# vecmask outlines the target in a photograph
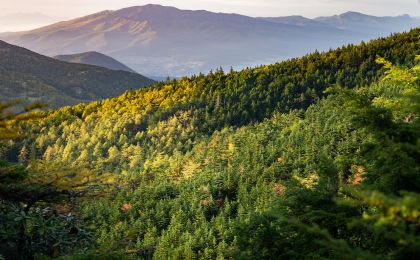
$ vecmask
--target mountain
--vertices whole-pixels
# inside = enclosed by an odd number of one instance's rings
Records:
[[[136,73],[136,72],[113,58],[103,54],[94,51],[92,52],[88,52],[75,54],[63,55],[59,55],[52,57],[62,61],[74,63],[78,63],[92,65],[107,68],[113,70],[120,70],[129,72]]]
[[[350,33],[364,35],[371,37],[385,36],[391,33],[409,30],[409,29],[420,26],[420,19],[411,17],[408,15],[404,15],[393,17],[378,17],[350,11],[339,15],[320,17],[312,19],[301,16],[270,17],[259,17],[259,19],[276,23],[303,26],[321,27],[328,28],[333,28],[345,30]]]
[[[349,43],[354,43],[380,36],[385,36],[382,29],[375,32],[371,29],[364,31],[360,27],[342,26],[349,20],[342,18],[340,25],[321,18],[314,20],[301,17],[271,18],[255,18],[236,14],[216,13],[201,10],[199,11],[182,10],[172,7],[156,5],[146,5],[126,8],[114,11],[104,11],[83,17],[24,32],[0,34],[0,38],[11,43],[28,48],[43,54],[51,56],[69,53],[79,53],[93,50],[115,58],[130,67],[147,75],[160,76],[180,76],[196,74],[220,67],[227,68],[232,66],[236,69],[274,62],[302,55],[314,50],[326,50]],[[407,18],[398,19],[399,27],[388,26],[387,33],[410,29],[411,24],[403,25],[411,19]],[[374,22],[374,26],[385,27]],[[368,19],[363,21],[369,23]]]
[[[95,66],[62,62],[4,42],[0,40],[0,101],[6,101],[20,99],[25,103],[37,101],[44,101],[52,107],[56,107],[107,98],[118,95],[129,89],[136,89],[142,86],[148,85],[153,83],[153,81],[141,75],[134,73],[122,71],[116,71]]]
[[[225,73],[219,70],[212,73],[179,79],[128,92],[118,97],[43,113],[41,118],[21,124],[24,136],[13,142],[4,142],[1,156],[29,167],[33,182],[22,180],[22,167],[12,167],[8,164],[0,163],[1,230],[5,230],[0,245],[0,254],[16,259],[15,254],[41,255],[52,258],[103,259],[307,259],[386,259],[419,259],[420,164],[419,119],[420,107],[419,66],[411,69],[419,52],[420,28],[369,42],[311,54],[279,63]],[[58,202],[47,200],[48,190],[64,192]],[[39,188],[34,182],[52,185],[55,189],[43,189],[43,196],[34,196]],[[21,216],[23,211],[44,228],[34,228]],[[390,70],[387,62],[377,63],[378,55],[400,67]],[[5,125],[0,116],[0,139]],[[387,80],[381,79],[387,69]],[[20,234],[23,242],[15,241]]]
[[[338,28],[357,32],[361,32],[373,37],[379,34],[383,36],[387,35],[391,32],[397,32],[406,31],[410,29],[415,27],[420,26],[420,20],[416,18],[413,18],[408,15],[404,15],[395,17],[378,17],[364,14],[356,12],[347,12],[340,15],[336,15],[328,17],[319,17],[314,19],[314,21],[318,22]]]
[[[316,20],[311,19],[301,16],[286,16],[282,17],[258,17],[258,19],[261,19],[267,21],[276,23],[293,25],[304,26],[313,26],[330,27],[330,26],[325,23],[314,21]],[[331,27],[335,27],[336,26],[331,26]]]

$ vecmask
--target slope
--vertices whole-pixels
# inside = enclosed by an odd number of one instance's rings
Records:
[[[129,92],[115,98],[67,108],[53,112],[32,131],[44,130],[33,135],[40,138],[37,142],[37,154],[53,158],[60,161],[82,165],[87,162],[90,167],[96,167],[101,171],[108,169],[115,171],[133,170],[161,152],[170,155],[177,151],[186,152],[191,148],[195,139],[202,135],[207,135],[226,126],[238,127],[270,118],[275,112],[286,112],[296,109],[304,109],[326,96],[324,91],[328,86],[335,85],[350,88],[369,85],[380,77],[382,69],[375,61],[379,55],[396,64],[405,65],[413,65],[414,56],[419,53],[419,42],[420,28],[407,33],[400,34],[354,46],[352,45],[324,53],[315,53],[298,59],[294,59],[280,63],[226,74],[221,70],[206,76],[202,75],[176,80]],[[106,160],[113,150],[125,153],[134,147],[142,148],[142,155],[133,155],[133,164],[115,164],[118,161]],[[59,145],[53,145],[58,140],[49,138],[48,142],[44,143],[44,135],[59,138],[67,141]],[[93,151],[87,161],[80,153],[86,150]],[[101,141],[103,136],[107,136],[106,142]]]
[[[400,190],[419,191],[418,118],[412,116],[413,108],[418,107],[418,100],[405,99],[403,93],[413,96],[412,84],[419,84],[405,69],[391,69],[399,74],[400,82],[381,83],[370,88],[353,91],[348,89],[370,85],[383,75],[384,69],[374,61],[379,55],[401,66],[413,66],[415,54],[419,54],[419,28],[406,33],[399,34],[355,46],[349,46],[323,53],[317,53],[276,64],[226,74],[222,71],[160,84],[127,93],[116,98],[50,111],[34,124],[24,124],[21,129],[29,136],[9,145],[8,156],[29,165],[38,172],[69,169],[83,169],[83,173],[109,181],[110,173],[115,176],[110,192],[86,197],[77,212],[91,229],[99,250],[105,254],[116,251],[142,259],[227,258],[251,259],[304,258],[309,254],[315,258],[340,259],[351,255],[353,259],[388,258],[407,255],[418,256],[418,230],[409,227],[418,227],[418,195],[407,193],[400,197]],[[343,87],[330,89],[326,98],[325,88],[336,83]],[[404,236],[409,237],[405,243],[399,243]]]
[[[63,55],[59,55],[52,57],[65,62],[78,63],[92,65],[107,68],[113,70],[120,70],[129,72],[136,73],[136,72],[125,65],[114,59],[106,55],[96,52],[87,52],[83,53]]]
[[[420,21],[407,15],[403,15],[395,17],[378,17],[364,14],[356,12],[347,12],[342,14],[328,17],[319,17],[314,19],[314,21],[322,23],[328,25],[347,30],[362,32],[368,35],[378,35],[378,34],[382,36],[386,35],[390,32],[400,32],[405,31],[418,26]]]
[[[153,83],[153,81],[140,75],[133,73],[121,71],[114,71],[94,66],[62,62],[52,58],[46,57],[22,48],[0,41],[0,90],[1,101],[8,101],[20,99],[25,103],[37,101],[44,101],[52,107],[57,107],[91,101],[110,97],[118,95],[129,89],[135,89]]]
[[[291,17],[283,19],[290,22],[278,22],[278,19],[261,19],[235,14],[216,13],[205,11],[192,11],[157,5],[131,7],[113,11],[105,11],[25,32],[0,34],[0,38],[14,44],[25,47],[46,55],[59,55],[65,53],[79,53],[93,50],[113,57],[135,70],[151,76],[182,76],[203,73],[219,67],[228,68],[232,66],[236,69],[256,66],[303,55],[316,49],[326,50],[350,43],[355,43],[396,32],[392,26],[393,20],[376,33],[370,29],[368,34],[363,30],[353,30],[352,26],[348,26],[344,29],[317,21],[306,21],[302,22],[302,18]],[[411,22],[408,26],[403,23],[397,28],[407,30],[411,28]],[[383,29],[389,27],[385,34]]]

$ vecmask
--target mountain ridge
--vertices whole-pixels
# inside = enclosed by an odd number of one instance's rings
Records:
[[[300,56],[315,50],[326,50],[344,45],[387,35],[393,32],[410,29],[411,25],[401,21],[395,22],[394,18],[384,26],[376,22],[372,26],[348,25],[349,19],[341,19],[338,26],[333,18],[321,21],[297,16],[278,18],[259,18],[236,14],[218,13],[201,10],[186,10],[158,5],[145,5],[125,8],[113,11],[108,10],[66,21],[29,31],[4,34],[0,34],[0,38],[14,44],[25,47],[45,55],[52,56],[69,53],[79,53],[89,51],[96,51],[113,57],[129,67],[148,75],[161,76],[182,76],[196,74],[220,67],[240,69]]]
[[[133,73],[138,73],[115,59],[111,57],[95,51],[91,51],[87,52],[72,54],[67,54],[54,56],[53,58],[66,62],[77,63],[92,65],[107,68],[113,70],[118,70],[125,71]]]
[[[0,101],[10,101],[19,99],[25,104],[37,101],[45,102],[53,108],[101,99],[118,95],[127,90],[151,84],[155,82],[139,74],[123,71],[115,71],[100,67],[83,64],[68,63],[38,54],[27,49],[9,44],[0,40]]]

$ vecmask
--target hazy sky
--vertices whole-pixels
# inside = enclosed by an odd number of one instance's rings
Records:
[[[409,14],[413,16],[420,16],[420,0],[0,0],[0,30],[4,30],[1,26],[1,17],[16,13],[41,13],[55,18],[55,20],[72,18],[107,9],[117,9],[130,6],[152,3],[173,6],[183,9],[205,9],[210,11],[236,13],[252,16],[281,16],[298,14],[310,17],[325,15],[331,15],[341,13],[348,11],[357,11],[374,15],[392,15]],[[19,19],[20,23],[15,26],[21,26],[32,27],[30,19]],[[15,29],[8,25],[9,30]]]

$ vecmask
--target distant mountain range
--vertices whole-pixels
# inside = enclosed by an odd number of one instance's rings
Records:
[[[101,53],[95,52],[87,52],[75,54],[65,55],[59,55],[52,57],[62,61],[74,63],[78,63],[91,65],[98,66],[114,70],[128,71],[129,72],[136,73],[136,72],[120,62],[113,58],[108,56]]]
[[[125,91],[131,89],[136,89],[146,85],[152,84],[154,81],[135,73],[123,71],[110,70],[102,67],[64,62],[38,54],[23,48],[19,47],[0,41],[0,100],[1,102],[19,99],[26,104],[37,101],[41,101],[46,103],[52,108],[68,105],[102,99],[119,95]]]
[[[379,17],[371,16],[355,12],[348,12],[341,15],[336,15],[328,17],[319,17],[314,19],[314,21],[329,25],[334,27],[351,31],[360,32],[364,33],[373,37],[379,34],[384,35],[388,34],[392,32],[396,32],[405,31],[411,28],[420,26],[420,20],[416,18],[413,18],[408,15],[403,15],[395,17]]]
[[[0,34],[0,39],[51,56],[66,53],[78,53],[94,50],[111,56],[137,71],[154,76],[180,76],[209,71],[220,66],[240,68],[273,62],[302,55],[315,50],[324,50],[350,43],[354,43],[406,30],[420,25],[420,20],[408,16],[388,17],[378,17],[352,12],[334,16],[311,19],[299,16],[283,17],[264,17],[256,18],[235,14],[216,13],[205,11],[191,11],[157,5],[146,5],[126,8],[114,11],[105,11],[25,32],[7,33]]]

